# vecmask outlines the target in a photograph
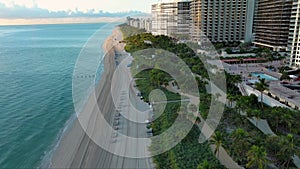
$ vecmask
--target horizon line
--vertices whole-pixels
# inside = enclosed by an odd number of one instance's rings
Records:
[[[121,23],[126,21],[126,18],[124,17],[78,17],[71,17],[69,18],[42,18],[22,19],[12,19],[0,18],[0,26],[14,26],[33,25],[46,25],[65,24],[73,24],[98,23],[115,23],[119,22]]]

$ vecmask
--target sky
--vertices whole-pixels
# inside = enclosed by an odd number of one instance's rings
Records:
[[[100,10],[107,12],[117,12],[136,11],[140,11],[150,13],[151,8],[151,4],[158,2],[158,0],[0,0],[0,3],[4,4],[7,8],[13,8],[17,6],[22,7],[30,8],[34,10],[35,9],[46,9],[53,12],[62,11],[74,11],[74,12],[78,11],[85,12],[94,11],[96,12]]]
[[[106,18],[105,21],[110,20],[107,18],[117,18],[115,17],[123,18],[126,16],[144,15],[148,13],[149,14],[151,10],[151,4],[158,2],[160,0],[0,0],[0,25],[24,23],[25,24],[28,22],[39,22],[43,23],[45,22],[49,23],[58,21],[58,18],[65,18],[58,22],[68,22],[72,23],[72,19],[75,22],[82,22],[80,18],[88,18],[88,22],[92,22],[93,18]]]

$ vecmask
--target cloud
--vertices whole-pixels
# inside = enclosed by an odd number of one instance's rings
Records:
[[[27,7],[15,4],[13,6],[9,6],[9,7],[4,4],[0,2],[0,18],[13,19],[22,19],[43,18],[68,18],[89,17],[123,17],[131,15],[147,15],[144,13],[139,11],[119,12],[109,12],[97,11],[93,9],[83,12],[78,10],[72,11],[71,10],[65,11],[57,11],[55,12],[44,9],[39,8],[36,6],[31,7]]]

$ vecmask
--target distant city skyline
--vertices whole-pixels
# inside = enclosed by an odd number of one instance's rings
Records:
[[[64,1],[58,0],[0,0],[0,3],[5,5],[4,6],[8,8],[24,7],[32,9],[46,9],[52,12],[63,11],[73,11],[88,12],[93,11],[98,12],[96,11],[112,12],[110,13],[118,12],[139,11],[147,13],[150,13],[151,8],[151,4],[159,1],[157,0],[132,0],[128,1],[122,0],[88,0],[90,1],[82,0],[74,0],[70,1],[62,0]],[[1,10],[0,13],[1,15]]]
[[[104,18],[103,21],[114,21],[118,20],[123,19],[127,16],[131,16],[144,15],[148,13],[150,14],[151,8],[151,4],[159,1],[155,0],[143,0],[145,1],[135,0],[128,1],[120,0],[114,0],[110,1],[106,0],[88,0],[90,1],[82,0],[63,1],[59,0],[0,0],[0,18],[1,22],[0,25],[30,24],[61,23],[92,22],[101,21],[101,18]],[[60,20],[59,18],[65,18]],[[99,19],[92,19],[97,18]]]

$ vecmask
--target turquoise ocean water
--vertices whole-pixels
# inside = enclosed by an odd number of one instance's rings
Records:
[[[104,42],[105,38],[110,35],[115,24],[108,25],[104,24],[77,24],[55,25],[8,26],[1,26],[0,29],[0,168],[39,168],[57,144],[59,136],[63,133],[63,130],[68,124],[69,119],[74,115],[74,111],[72,99],[72,83],[73,69],[77,58],[82,48],[86,42],[98,29],[102,29],[104,33],[99,38],[99,50],[101,50],[100,44]]]

